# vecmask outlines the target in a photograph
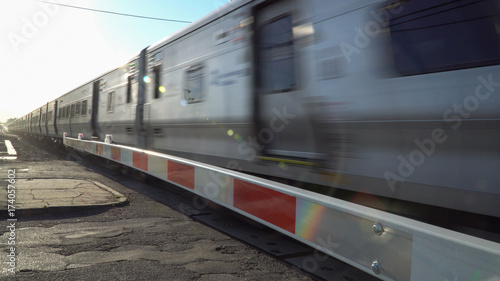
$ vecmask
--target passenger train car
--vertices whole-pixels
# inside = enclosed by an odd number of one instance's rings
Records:
[[[76,138],[80,132],[86,137],[102,141],[110,133],[116,143],[166,153],[238,170],[459,210],[499,217],[500,187],[500,46],[500,0],[444,0],[356,0],[342,1],[320,0],[240,0],[233,1],[180,31],[145,49],[126,64],[88,82],[18,119],[8,127],[12,131],[61,140],[63,133]]]

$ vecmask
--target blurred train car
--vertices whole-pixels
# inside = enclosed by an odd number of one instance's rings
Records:
[[[442,0],[374,1],[289,0],[285,1],[242,0],[233,1],[180,31],[147,48],[129,62],[83,85],[10,124],[10,130],[60,138],[64,132],[75,138],[79,133],[102,141],[106,134],[112,134],[116,143],[167,153],[229,168],[404,200],[499,217],[500,181],[498,170],[500,163],[500,44],[500,1]]]

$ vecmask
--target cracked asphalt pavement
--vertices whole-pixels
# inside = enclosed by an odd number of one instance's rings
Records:
[[[279,261],[190,218],[186,213],[207,211],[209,207],[200,208],[199,203],[184,192],[158,181],[148,182],[139,181],[117,169],[103,176],[99,173],[108,168],[94,166],[84,161],[80,163],[66,160],[73,157],[48,152],[23,141],[12,142],[20,154],[18,160],[2,163],[0,170],[3,178],[7,178],[7,169],[15,168],[21,171],[18,175],[19,185],[30,178],[47,180],[68,179],[101,183],[129,198],[129,204],[121,206],[102,206],[69,212],[45,212],[19,215],[15,227],[15,240],[16,270],[15,275],[8,271],[7,257],[11,249],[7,242],[11,231],[7,228],[9,224],[6,219],[2,219],[3,232],[0,238],[1,265],[0,280],[200,280],[204,281],[247,280],[312,280],[307,276],[291,268]]]

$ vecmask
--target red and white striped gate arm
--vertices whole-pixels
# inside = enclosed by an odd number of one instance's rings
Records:
[[[105,158],[139,170],[183,188],[248,217],[377,277],[383,280],[437,280],[441,281],[470,280],[500,280],[500,244],[449,230],[363,206],[241,173],[169,155],[118,145],[65,137],[63,142],[66,146]]]

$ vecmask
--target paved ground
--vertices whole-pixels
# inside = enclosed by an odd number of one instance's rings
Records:
[[[15,184],[18,195],[16,198],[16,204],[17,212],[24,210],[29,210],[33,213],[37,208],[41,212],[54,208],[75,208],[87,206],[101,206],[125,203],[128,199],[121,194],[96,181],[76,179],[38,179],[34,180],[29,178],[17,180]]]
[[[165,184],[161,187],[138,181],[129,174],[123,175],[119,169],[107,178],[76,162],[65,159],[79,159],[77,154],[55,155],[36,148],[29,144],[13,141],[19,156],[18,160],[0,163],[0,177],[8,178],[8,169],[16,169],[16,197],[20,201],[18,207],[24,202],[32,200],[40,207],[33,211],[16,213],[16,221],[7,221],[7,217],[1,218],[4,231],[0,238],[1,263],[0,280],[207,280],[309,280],[311,279],[267,255],[195,221],[186,215],[210,211],[205,203]],[[128,204],[100,206],[89,208],[51,209],[56,193],[60,197],[73,197],[72,202],[94,200],[85,195],[87,191],[105,194],[110,189],[117,191],[109,200],[127,198]],[[43,197],[33,193],[46,188],[54,190]],[[7,199],[5,180],[1,197]],[[15,266],[15,273],[8,272]]]

